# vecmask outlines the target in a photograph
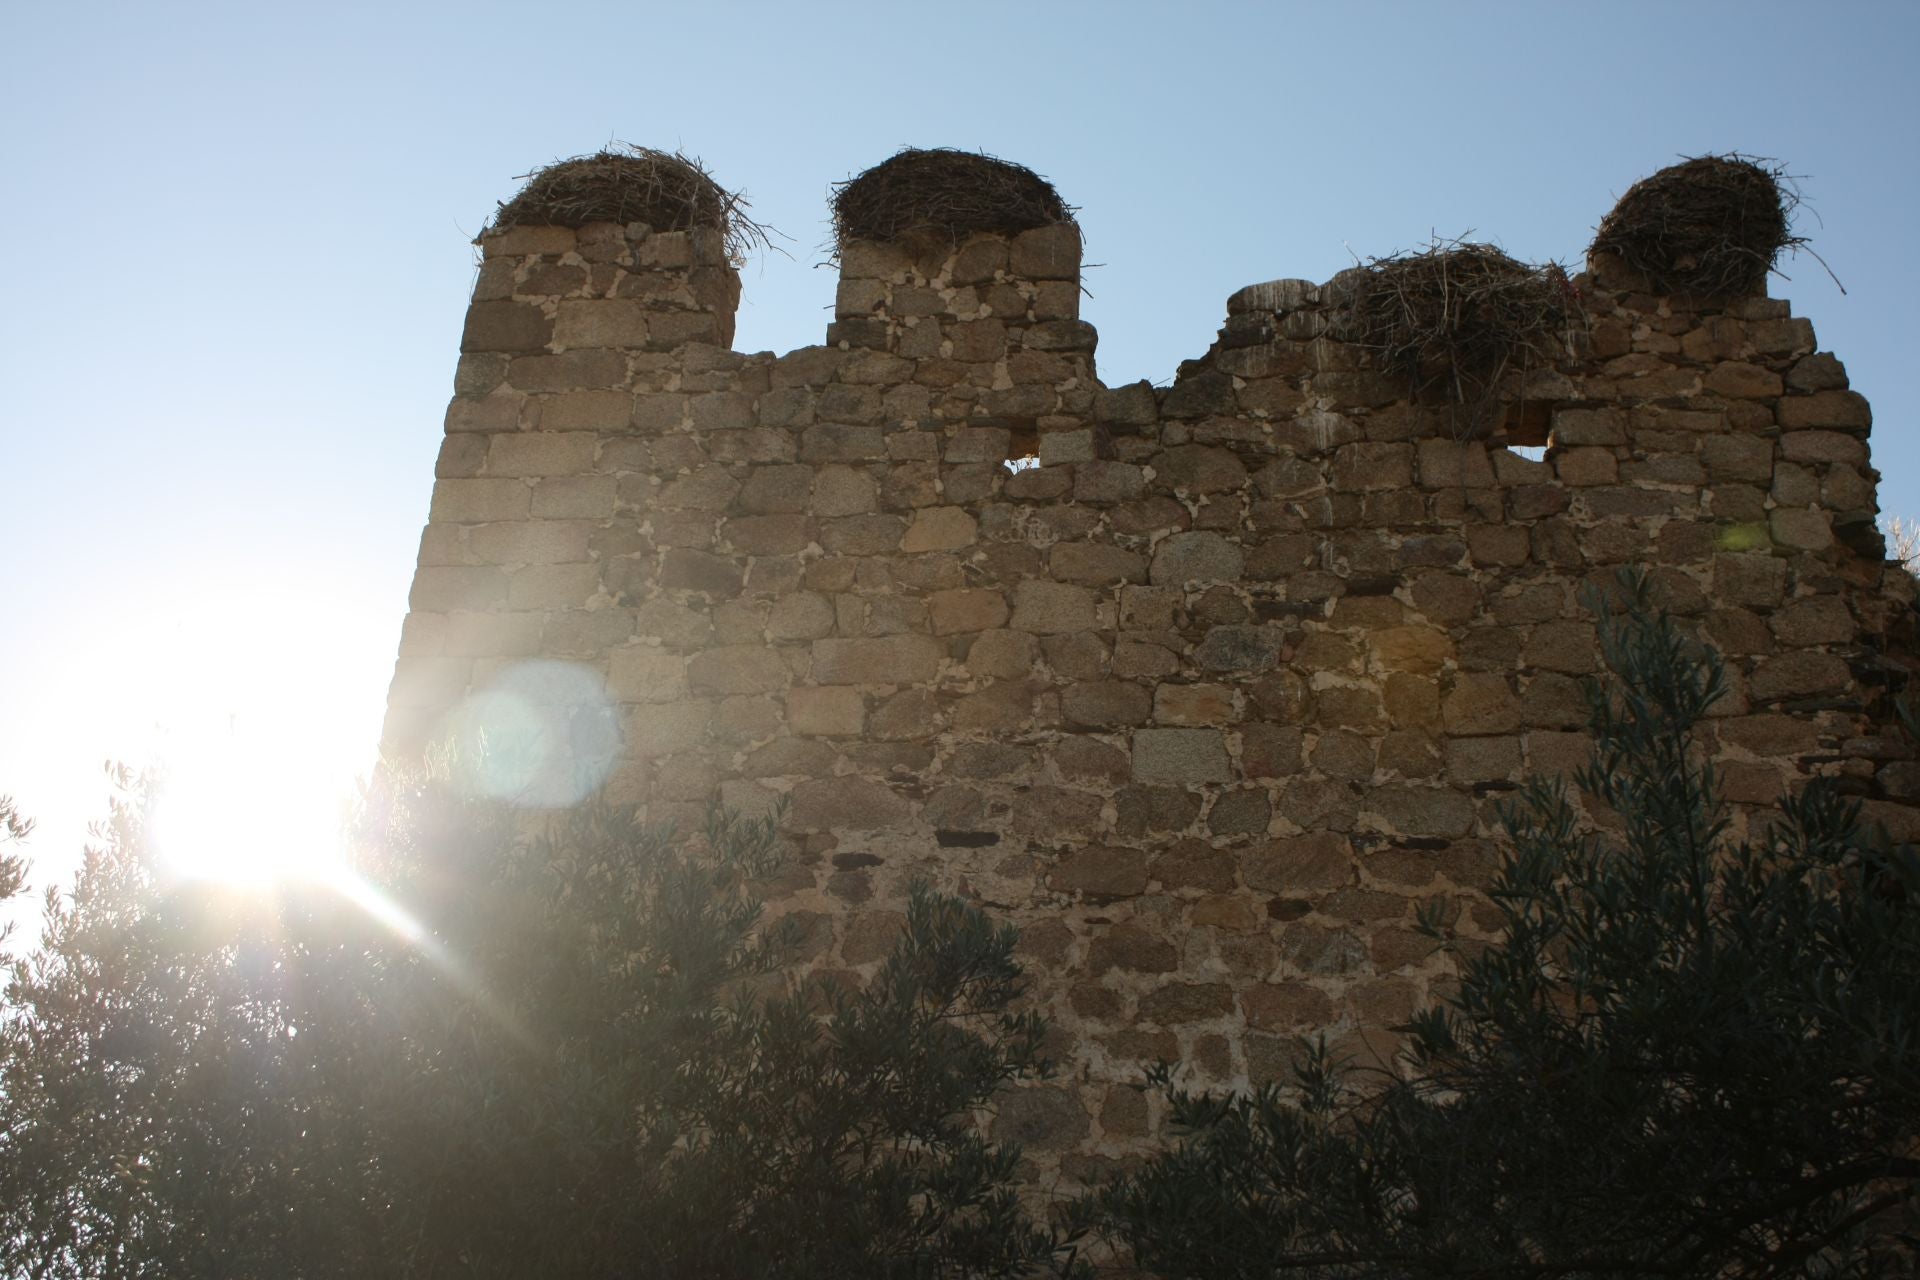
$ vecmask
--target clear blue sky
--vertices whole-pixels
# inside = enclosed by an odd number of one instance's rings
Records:
[[[1162,380],[1208,345],[1233,288],[1279,275],[1324,278],[1359,258],[1471,231],[1521,257],[1577,260],[1595,224],[1630,183],[1682,155],[1735,149],[1788,161],[1812,202],[1801,225],[1851,293],[1802,256],[1777,283],[1875,404],[1884,508],[1920,516],[1920,448],[1909,426],[1920,393],[1907,375],[1919,278],[1920,5],[1908,3],[1344,3],[592,4],[26,4],[0,5],[0,227],[9,297],[0,314],[7,618],[0,630],[0,786],[45,820],[33,850],[51,866],[66,861],[101,793],[97,762],[150,747],[140,728],[187,712],[256,714],[284,671],[322,690],[327,733],[372,742],[402,616],[475,256],[468,239],[529,168],[618,139],[697,153],[791,242],[746,270],[741,347],[784,350],[821,340],[836,279],[822,263],[827,187],[908,145],[980,148],[1041,170],[1082,213],[1104,378]]]

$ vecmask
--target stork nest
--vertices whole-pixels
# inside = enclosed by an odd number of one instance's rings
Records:
[[[887,242],[943,238],[955,244],[974,232],[1010,234],[1051,225],[1074,223],[1073,212],[1047,180],[1026,167],[983,154],[950,149],[905,149],[855,177],[834,185],[831,202],[836,246],[843,248],[853,239]]]
[[[1632,186],[1602,222],[1588,252],[1612,254],[1646,278],[1656,292],[1730,296],[1759,292],[1782,250],[1806,244],[1806,238],[1793,235],[1793,216],[1801,195],[1781,165],[1763,159],[1729,154],[1700,156],[1666,168]]]
[[[527,182],[511,200],[500,205],[487,230],[492,232],[525,225],[579,227],[591,222],[643,223],[658,232],[710,228],[720,231],[727,256],[737,264],[753,249],[770,247],[769,230],[746,215],[747,201],[718,184],[699,160],[686,155],[621,144],[587,155],[565,159],[522,177]]]
[[[1568,358],[1584,317],[1578,291],[1559,264],[1532,265],[1519,262],[1493,246],[1461,240],[1437,240],[1423,250],[1373,259],[1351,277],[1346,334],[1372,353],[1379,369],[1406,378],[1412,398],[1451,405],[1455,434],[1465,439],[1484,435],[1501,409],[1499,392],[1506,374],[1553,366]]]

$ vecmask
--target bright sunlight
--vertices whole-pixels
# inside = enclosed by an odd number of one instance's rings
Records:
[[[347,801],[375,758],[384,673],[370,659],[351,663],[346,655],[385,649],[373,626],[316,628],[310,624],[327,613],[283,599],[253,599],[200,606],[152,634],[143,665],[151,674],[139,699],[152,735],[145,757],[155,764],[161,780],[154,816],[153,835],[164,867],[185,878],[213,880],[239,887],[337,880],[342,855],[341,825]]]

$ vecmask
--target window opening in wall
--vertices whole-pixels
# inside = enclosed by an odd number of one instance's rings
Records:
[[[1552,412],[1550,404],[1534,401],[1523,401],[1505,406],[1501,423],[1501,431],[1506,447],[1515,454],[1533,461],[1542,461],[1550,443]]]
[[[1007,456],[1003,464],[1009,472],[1016,473],[1036,468],[1041,464],[1038,455],[1038,434],[1036,426],[1011,426]]]

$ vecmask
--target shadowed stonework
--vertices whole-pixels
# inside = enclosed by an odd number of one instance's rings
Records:
[[[1496,806],[1524,780],[1585,761],[1583,678],[1598,662],[1582,591],[1630,563],[1648,567],[1668,606],[1726,654],[1732,689],[1706,730],[1738,819],[1809,775],[1835,775],[1901,834],[1915,836],[1916,767],[1886,724],[1910,645],[1913,581],[1884,564],[1867,443],[1869,410],[1804,321],[1767,296],[1666,297],[1608,257],[1571,282],[1582,315],[1557,366],[1508,375],[1499,411],[1471,422],[1344,336],[1358,276],[1252,285],[1231,297],[1219,340],[1166,387],[1100,385],[1093,328],[1078,319],[1080,235],[1070,221],[1017,232],[842,245],[837,312],[824,344],[779,356],[729,351],[739,284],[718,229],[653,232],[643,225],[520,226],[486,236],[389,710],[389,744],[414,751],[509,699],[542,769],[693,826],[713,799],[753,812],[784,796],[792,859],[769,910],[807,920],[816,969],[867,973],[898,929],[911,878],[963,893],[1017,924],[1063,1070],[1000,1108],[999,1132],[1029,1143],[1036,1178],[1079,1179],[1138,1147],[1159,1104],[1131,1087],[1154,1059],[1185,1059],[1205,1084],[1246,1083],[1285,1069],[1295,1036],[1319,1030],[1363,1059],[1391,1051],[1391,1027],[1447,983],[1450,963],[1414,928],[1416,907],[1437,898],[1469,939],[1495,919],[1477,895],[1500,857]],[[571,663],[586,679],[527,679],[533,660]]]

